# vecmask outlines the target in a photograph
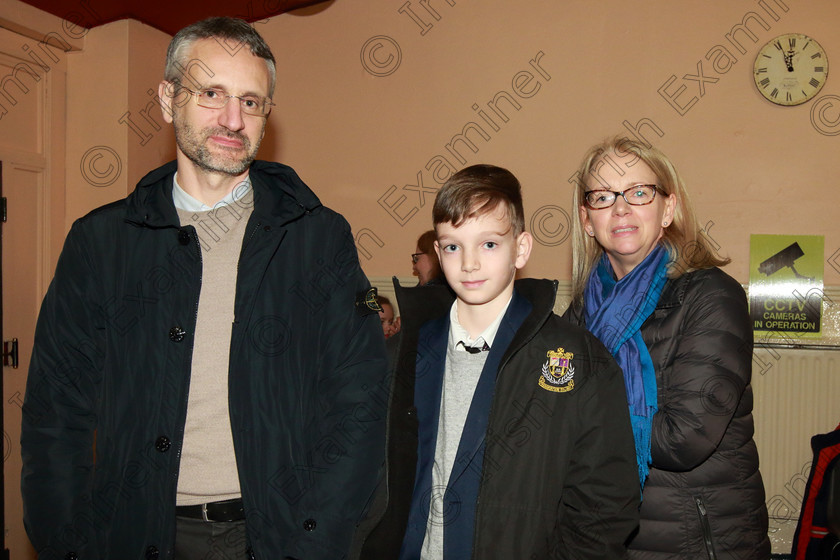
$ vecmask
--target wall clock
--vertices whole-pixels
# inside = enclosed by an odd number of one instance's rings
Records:
[[[771,40],[760,49],[756,57],[754,67],[754,80],[759,92],[768,100],[781,106],[795,106],[806,102],[815,97],[825,83],[828,73],[828,60],[825,52],[818,42],[804,34],[788,33],[779,36]]]

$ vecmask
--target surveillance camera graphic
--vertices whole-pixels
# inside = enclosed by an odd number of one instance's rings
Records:
[[[814,277],[809,277],[799,274],[794,265],[795,261],[804,255],[804,253],[799,244],[795,242],[764,261],[758,267],[759,272],[767,276],[774,274],[785,267],[789,267],[793,272],[796,278],[810,282],[814,281]]]

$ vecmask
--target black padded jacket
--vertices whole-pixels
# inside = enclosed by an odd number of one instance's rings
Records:
[[[100,208],[75,222],[69,234],[39,316],[23,412],[22,430],[24,523],[41,560],[76,558],[83,560],[172,558],[175,535],[175,501],[190,379],[193,340],[203,264],[194,226],[181,226],[171,197],[175,162],[147,174],[129,198]],[[269,560],[285,558],[335,560],[346,556],[354,527],[375,486],[385,447],[386,353],[377,313],[357,305],[370,287],[360,267],[350,227],[342,217],[322,205],[314,193],[285,165],[256,161],[249,170],[255,201],[240,255],[231,339],[218,342],[230,345],[228,406],[252,559]]]
[[[652,467],[644,488],[639,532],[630,543],[628,557],[632,559],[724,559],[762,560],[769,558],[768,520],[757,450],[753,438],[753,396],[750,384],[752,359],[753,335],[744,291],[736,281],[716,267],[688,273],[667,282],[655,311],[642,326],[642,333],[656,370],[659,409],[654,417],[652,431]],[[563,315],[578,324],[583,324],[583,309],[573,306]]]

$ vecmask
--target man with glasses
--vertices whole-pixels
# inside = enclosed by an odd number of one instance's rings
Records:
[[[40,558],[178,558],[338,559],[346,556],[355,526],[374,488],[383,459],[386,356],[375,297],[360,268],[350,227],[340,215],[326,208],[289,166],[254,160],[273,104],[276,65],[269,47],[246,21],[213,17],[183,29],[172,39],[159,92],[165,121],[173,124],[177,143],[176,160],[148,174],[127,199],[102,207],[77,221],[70,232],[40,314],[24,406],[22,437],[25,525]]]

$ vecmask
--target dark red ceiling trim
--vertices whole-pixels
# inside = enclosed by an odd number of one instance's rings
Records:
[[[22,0],[27,4],[83,27],[92,28],[119,20],[131,18],[172,35],[185,26],[210,16],[225,16],[238,17],[250,22],[266,19],[286,12],[320,3],[327,0],[248,0],[244,2],[225,0],[174,0],[170,2],[127,0],[80,0],[71,3],[66,0]]]

